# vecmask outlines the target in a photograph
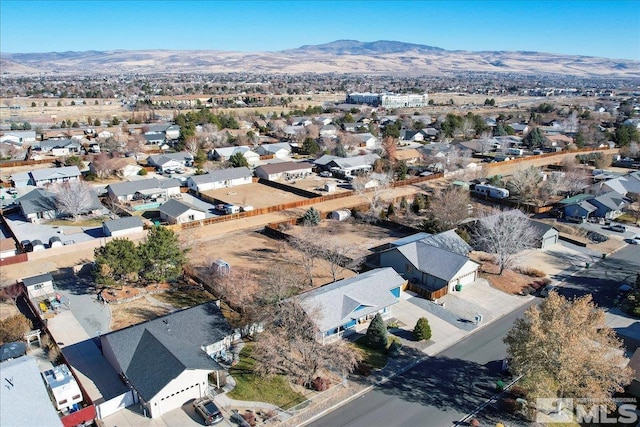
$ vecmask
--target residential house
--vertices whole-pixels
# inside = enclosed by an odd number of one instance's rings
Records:
[[[249,165],[253,165],[260,161],[260,154],[253,150],[247,146],[233,146],[231,147],[220,147],[215,149],[211,151],[209,157],[217,161],[227,161],[234,155],[240,152],[246,160]]]
[[[361,129],[362,125],[363,124],[357,123],[344,123],[343,122],[342,127],[345,132],[352,133],[357,133],[360,127]]]
[[[330,124],[333,122],[333,118],[332,117],[324,116],[320,116],[315,118],[315,122],[320,126],[325,126]]]
[[[223,356],[233,341],[233,330],[222,314],[216,302],[208,302],[100,336],[102,351],[106,359],[131,387],[150,417],[157,418],[163,414],[177,408],[194,399],[209,395],[209,374],[221,371],[223,369],[214,359]]]
[[[373,168],[374,162],[380,158],[377,154],[368,154],[344,158],[337,157],[332,160],[325,166],[330,170],[337,175],[345,177],[351,177],[370,172]]]
[[[139,233],[143,233],[144,224],[140,217],[136,216],[132,216],[128,217],[123,217],[112,220],[104,221],[102,226],[105,236],[110,237],[121,237],[125,235]]]
[[[167,200],[171,195],[180,194],[180,181],[176,179],[167,179],[149,178],[151,179],[128,181],[107,185],[107,195],[112,200],[120,202],[143,199],[162,199]]]
[[[23,146],[15,145],[11,143],[0,142],[0,157],[4,159],[15,160],[21,161],[26,159],[28,154],[28,146]]]
[[[62,156],[67,156],[75,154],[80,154],[82,149],[82,145],[79,141],[71,139],[48,139],[50,140],[41,141],[39,144],[39,150],[35,150],[43,154],[50,154],[57,157]]]
[[[455,147],[450,144],[444,143],[433,143],[424,145],[418,148],[422,155],[428,158],[432,157],[445,159],[449,153],[454,150]]]
[[[479,264],[471,260],[468,255],[472,248],[452,230],[438,234],[425,236],[421,233],[392,243],[392,248],[385,250],[379,254],[379,264],[383,267],[392,267],[410,282],[411,289],[429,298],[435,293],[442,295],[454,291],[457,285],[462,286],[469,285],[477,279]]]
[[[530,130],[529,126],[527,124],[523,123],[513,123],[509,125],[513,128],[514,132],[515,130],[516,135],[526,135]]]
[[[420,142],[424,141],[425,137],[423,133],[414,130],[402,129],[400,132],[400,136],[399,140],[401,141]]]
[[[331,124],[327,124],[323,126],[322,126],[319,131],[319,135],[322,137],[333,137],[337,136],[337,128],[335,125]]]
[[[147,164],[154,167],[158,170],[162,172],[169,170],[173,170],[193,165],[193,156],[187,152],[178,152],[176,153],[168,153],[148,156],[147,160]]]
[[[323,154],[322,156],[317,159],[313,161],[314,166],[320,171],[325,170],[329,170],[330,166],[329,165],[331,161],[335,159],[339,159],[340,157],[327,154]]]
[[[313,164],[308,162],[291,162],[271,163],[259,166],[254,171],[256,177],[272,181],[283,179],[288,180],[302,178],[311,174],[313,168]]]
[[[597,208],[586,200],[582,200],[574,203],[569,204],[565,204],[563,208],[563,215],[565,218],[569,217],[580,218],[585,219],[591,216],[595,211],[596,213]]]
[[[30,356],[24,356],[0,363],[0,375],[3,379],[2,390],[0,394],[0,426],[37,426],[62,427],[63,423],[52,403],[36,360]]]
[[[285,159],[291,156],[292,148],[289,143],[283,142],[285,143],[264,144],[256,147],[256,151],[259,155],[264,156],[272,155],[274,158]]]
[[[199,193],[210,190],[229,187],[234,187],[240,185],[250,184],[253,182],[252,173],[247,167],[239,167],[237,168],[230,168],[212,171],[206,174],[191,176],[187,178],[187,185],[190,189]]]
[[[147,145],[161,145],[165,144],[166,140],[166,137],[164,133],[156,132],[148,132],[144,134],[144,138]]]
[[[635,171],[625,175],[598,182],[588,187],[585,191],[586,194],[599,195],[614,191],[626,197],[627,193],[640,193],[640,171]]]
[[[41,189],[36,189],[24,195],[18,199],[18,205],[22,214],[29,222],[36,223],[40,222],[41,220],[54,219],[58,216],[58,210],[56,196],[55,194]]]
[[[352,278],[340,280],[302,294],[298,297],[301,305],[317,328],[317,340],[323,343],[330,342],[352,333],[366,329],[369,322],[378,312],[386,319],[392,316],[392,306],[399,302],[401,293],[407,281],[391,268],[378,268],[358,275]]]
[[[28,298],[33,300],[50,295],[55,293],[53,282],[53,278],[51,273],[45,273],[39,275],[25,278],[24,277],[22,281],[24,286],[27,293]]]
[[[99,138],[106,139],[113,137],[114,135],[113,133],[105,129],[97,133],[97,137]]]
[[[551,225],[546,223],[534,220],[529,220],[529,223],[533,230],[535,241],[535,248],[546,249],[557,243],[559,239],[559,233],[557,229]]]
[[[22,172],[14,174],[10,177],[15,187],[25,187],[29,185],[41,187],[51,184],[56,184],[71,181],[75,181],[79,180],[81,173],[77,166],[64,166],[66,167],[54,168],[36,169],[29,172]]]
[[[359,142],[359,146],[368,149],[373,149],[378,148],[379,143],[377,138],[373,134],[366,132],[368,133],[357,133],[351,136]]]
[[[33,130],[28,130],[26,131],[13,131],[5,132],[3,136],[0,139],[0,143],[7,143],[18,146],[29,145],[35,144],[36,140],[36,132]]]
[[[179,224],[187,222],[197,221],[205,219],[206,215],[204,211],[198,209],[191,205],[174,199],[171,199],[159,206],[160,218],[170,224]]]
[[[599,218],[614,219],[623,214],[623,210],[628,204],[626,199],[620,194],[614,191],[611,191],[589,199],[586,201],[597,208],[594,215]]]
[[[435,128],[431,127],[426,127],[428,128],[421,129],[419,132],[423,134],[425,140],[431,140],[435,139],[438,135],[439,134],[439,130]]]
[[[405,162],[407,164],[411,164],[415,163],[422,158],[421,154],[417,149],[411,148],[409,149],[401,149],[397,150],[395,156],[397,161],[401,162]]]

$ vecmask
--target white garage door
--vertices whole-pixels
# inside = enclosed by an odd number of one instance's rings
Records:
[[[204,395],[205,386],[199,383],[190,386],[184,389],[177,390],[169,396],[162,397],[158,402],[158,415],[161,415],[174,409],[179,408],[189,400],[198,398]]]
[[[472,272],[459,278],[459,283],[464,286],[470,284],[475,281],[476,277],[476,272]]]
[[[542,248],[547,248],[557,243],[557,235],[553,235],[551,236],[550,236],[545,239],[544,240],[542,244]]]

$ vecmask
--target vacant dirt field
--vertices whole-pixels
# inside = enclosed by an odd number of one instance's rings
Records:
[[[214,259],[222,259],[231,265],[231,268],[245,268],[257,273],[279,265],[288,269],[292,268],[297,269],[301,268],[302,254],[283,241],[275,240],[255,231],[251,232],[242,231],[236,233],[219,236],[200,236],[200,240],[193,245],[189,253],[189,258],[192,264],[197,267],[209,266]],[[328,262],[321,260],[316,260],[313,268],[314,285],[321,285],[333,281]],[[339,274],[339,279],[356,276],[353,272],[345,270]],[[203,229],[193,229],[186,232],[201,231]]]
[[[349,188],[345,188],[340,186],[339,180],[332,178],[326,178],[315,175],[313,175],[303,179],[297,179],[291,182],[287,182],[287,185],[305,190],[316,193],[319,195],[324,195],[328,194],[324,188],[325,183],[331,183],[336,184],[336,189],[331,193],[339,193],[353,191]]]
[[[246,205],[250,205],[257,209],[301,200],[305,200],[305,198],[300,196],[257,183],[252,183],[235,187],[206,191],[202,193],[205,195],[223,201],[223,202],[241,206]]]

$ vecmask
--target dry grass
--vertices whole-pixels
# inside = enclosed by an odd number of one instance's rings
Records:
[[[493,261],[493,257],[485,253],[480,252],[471,254],[471,259],[480,264],[480,277],[486,279],[490,284],[493,287],[507,293],[517,295],[522,293],[525,288],[527,288],[532,281],[531,277],[512,270],[505,269],[501,275],[498,274],[499,268]]]
[[[111,330],[117,330],[149,320],[151,320],[169,313],[170,310],[163,307],[154,306],[144,298],[140,298],[133,301],[119,304],[115,304],[109,305],[112,317],[111,320]]]
[[[0,320],[3,320],[12,316],[19,314],[19,310],[17,308],[13,303],[9,302],[0,302]]]

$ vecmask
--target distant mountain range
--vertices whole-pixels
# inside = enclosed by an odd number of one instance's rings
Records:
[[[190,73],[194,72],[211,73],[240,72],[263,73],[341,73],[362,74],[435,75],[453,72],[489,72],[535,74],[551,73],[587,77],[640,78],[640,61],[548,53],[517,51],[452,51],[430,46],[392,41],[363,42],[352,40],[339,40],[330,43],[318,45],[307,45],[294,49],[272,52],[250,52],[174,50],[101,51],[0,54],[0,71],[4,74],[37,74],[44,73],[77,74],[162,73]]]

